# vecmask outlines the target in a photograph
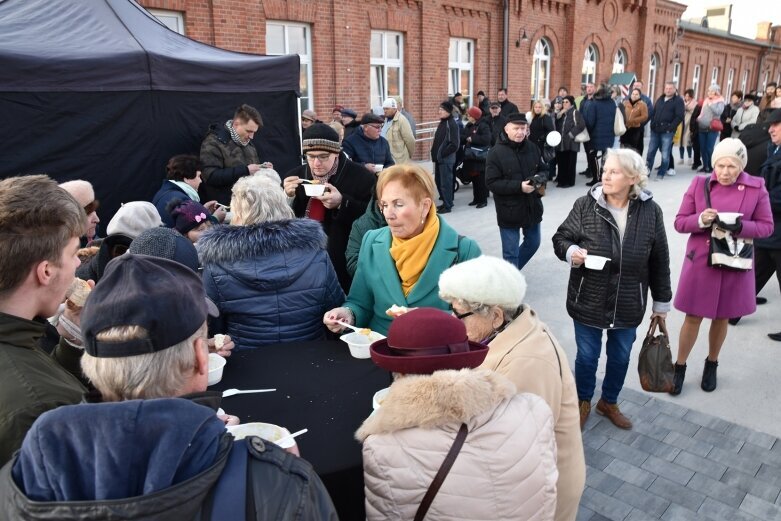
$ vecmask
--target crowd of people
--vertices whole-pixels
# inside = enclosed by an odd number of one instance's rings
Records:
[[[415,125],[397,97],[383,101],[383,115],[336,106],[327,124],[309,109],[301,114],[303,165],[281,175],[259,156],[252,139],[264,126],[259,110],[245,104],[229,120],[210,129],[198,155],[174,155],[165,167],[165,179],[151,201],[125,202],[100,236],[97,194],[86,180],[57,184],[46,176],[31,175],[0,181],[0,336],[3,372],[0,405],[0,499],[14,516],[56,511],[59,518],[102,518],[117,514],[187,519],[246,508],[258,519],[336,519],[336,512],[326,489],[306,459],[262,440],[235,442],[224,426],[241,420],[219,410],[220,394],[207,390],[208,357],[282,343],[321,340],[350,327],[367,328],[387,337],[371,345],[372,362],[394,376],[383,405],[358,428],[355,436],[363,445],[367,518],[463,518],[575,520],[586,478],[581,432],[590,415],[604,336],[607,364],[596,411],[621,429],[633,427],[618,405],[637,331],[651,300],[651,316],[663,319],[673,306],[686,315],[678,340],[673,395],[682,393],[688,359],[704,317],[711,320],[701,388],[709,393],[717,388],[716,367],[729,324],[755,311],[758,292],[775,273],[781,283],[781,98],[768,90],[756,106],[756,97],[735,92],[727,105],[715,84],[700,104],[689,90],[681,98],[671,82],[653,103],[637,82],[624,100],[619,89],[588,84],[578,100],[563,87],[549,106],[536,100],[525,115],[500,88],[493,102],[481,91],[470,108],[459,94],[441,102],[430,151],[433,173],[414,162]],[[553,251],[571,269],[565,303],[575,329],[574,376],[564,350],[538,314],[525,302],[526,280],[521,271],[540,247],[544,197],[550,180],[560,188],[575,186],[580,143],[585,144],[589,192],[577,199],[553,237]],[[673,145],[706,175],[693,178],[675,218],[675,231],[690,235],[678,287],[673,289],[664,217],[647,184],[660,153],[657,180],[674,174]],[[456,179],[465,177],[474,187],[472,206],[482,210],[493,195],[503,259],[483,255],[476,240],[460,235],[443,216],[453,210]],[[738,248],[749,262],[724,268],[712,245],[721,240]],[[220,492],[240,481],[247,487],[240,501]],[[651,138],[645,160],[642,156],[646,125]]]

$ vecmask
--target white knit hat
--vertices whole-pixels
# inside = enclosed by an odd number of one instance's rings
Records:
[[[741,140],[734,138],[727,138],[720,141],[715,147],[712,155],[711,164],[715,164],[720,159],[725,158],[729,158],[736,162],[740,165],[741,171],[745,169],[748,159],[746,147]]]
[[[156,208],[152,203],[145,201],[134,201],[123,204],[108,224],[107,231],[108,235],[120,234],[135,239],[144,231],[151,228],[157,227],[162,225],[161,218]]]
[[[383,109],[387,108],[396,109],[398,108],[398,105],[396,99],[392,98],[388,97],[390,98],[385,99],[382,105]]]
[[[439,294],[442,299],[449,300],[461,299],[467,302],[486,305],[494,305],[506,308],[518,308],[523,302],[527,287],[525,278],[515,266],[499,258],[484,255],[455,265],[446,270],[440,275],[439,284]]]

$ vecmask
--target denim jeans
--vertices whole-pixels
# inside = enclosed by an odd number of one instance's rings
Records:
[[[509,228],[499,227],[502,246],[502,254],[504,259],[514,265],[520,270],[525,266],[540,246],[541,238],[541,226],[539,222],[535,224],[521,228]],[[519,246],[521,229],[523,232],[523,241]]]
[[[703,167],[706,172],[712,172],[713,169],[711,161],[714,148],[716,141],[719,135],[719,132],[711,131],[699,131],[698,136]]]
[[[670,166],[670,160],[672,147],[672,143],[674,135],[672,132],[657,132],[651,131],[650,136],[649,147],[647,157],[647,166],[650,177],[652,175],[653,167],[657,151],[661,151],[661,165],[658,174],[659,178],[663,178]]]
[[[589,326],[574,320],[575,336],[577,348],[575,367],[576,386],[579,400],[592,401],[596,383],[596,376],[602,345],[603,329]],[[615,404],[623,385],[629,364],[631,349],[636,337],[636,329],[611,329],[607,330],[606,352],[607,356],[605,376],[603,380],[601,399],[610,404]]]
[[[454,183],[453,170],[455,163],[455,153],[441,162],[434,163],[436,187],[443,202],[443,206],[448,209],[453,208],[454,188]]]

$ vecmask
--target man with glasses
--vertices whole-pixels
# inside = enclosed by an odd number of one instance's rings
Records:
[[[302,111],[301,121],[302,133],[308,128],[315,123],[320,122],[315,111],[310,109]]]
[[[97,226],[100,220],[96,212],[99,206],[99,202],[95,197],[94,189],[90,182],[83,180],[73,180],[58,185],[73,197],[84,209],[87,216],[87,224],[86,233],[80,240],[80,244],[83,248],[87,246],[97,237]]]
[[[287,195],[293,199],[292,206],[296,216],[313,219],[321,223],[328,238],[328,253],[343,289],[348,293],[352,278],[346,268],[345,252],[353,222],[364,213],[373,193],[376,177],[361,165],[351,160],[341,151],[338,134],[328,125],[321,123],[315,123],[304,132],[302,146],[306,163],[288,172],[284,180],[284,189]],[[302,184],[314,182],[326,186],[323,196],[307,196]]]
[[[385,119],[370,112],[363,115],[360,122],[361,127],[345,138],[343,142],[343,150],[352,161],[362,164],[368,171],[377,174],[384,169],[395,164],[388,141],[381,134]]]

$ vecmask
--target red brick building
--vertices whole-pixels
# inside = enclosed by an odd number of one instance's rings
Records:
[[[551,98],[562,84],[576,95],[585,81],[607,81],[613,72],[635,72],[653,98],[661,94],[664,81],[676,80],[681,88],[695,87],[699,98],[713,79],[726,91],[762,89],[765,82],[781,80],[781,26],[766,25],[756,41],[679,20],[687,6],[666,0],[360,0],[139,0],[141,4],[174,28],[195,39],[226,49],[261,54],[298,53],[302,58],[301,82],[304,108],[314,108],[323,119],[330,119],[330,110],[337,102],[361,112],[377,106],[387,95],[400,95],[419,123],[433,120],[439,102],[457,89],[469,99],[480,89],[493,99],[499,87],[507,85],[510,99],[524,110],[533,98]]]

